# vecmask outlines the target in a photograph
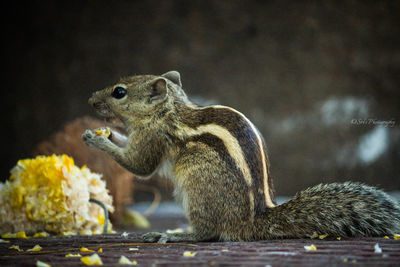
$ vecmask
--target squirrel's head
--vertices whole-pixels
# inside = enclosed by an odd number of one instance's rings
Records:
[[[93,106],[99,115],[108,118],[116,118],[125,121],[130,121],[133,119],[153,119],[160,115],[165,113],[172,109],[175,101],[188,102],[187,96],[182,89],[180,74],[176,71],[170,71],[160,76],[148,75],[140,75],[123,78],[116,84],[99,91],[95,92],[89,100],[89,104]]]

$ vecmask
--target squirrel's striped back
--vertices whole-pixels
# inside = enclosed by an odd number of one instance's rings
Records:
[[[186,105],[184,112],[179,112],[179,122],[181,123],[177,128],[178,134],[182,136],[189,136],[191,141],[195,139],[201,142],[216,143],[215,138],[220,140],[220,147],[215,149],[220,152],[225,151],[227,155],[220,156],[232,166],[230,167],[239,169],[242,177],[249,188],[249,196],[251,204],[255,217],[265,212],[266,208],[270,208],[275,207],[273,184],[268,170],[269,166],[265,143],[261,135],[255,126],[241,113],[229,107],[221,106],[213,106],[201,107],[193,105],[188,108]]]

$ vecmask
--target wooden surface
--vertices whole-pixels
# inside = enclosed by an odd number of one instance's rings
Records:
[[[37,259],[55,266],[72,266],[83,265],[79,258],[66,258],[65,255],[71,253],[80,253],[83,257],[94,253],[83,253],[78,250],[82,247],[97,250],[102,247],[103,252],[98,254],[105,265],[112,266],[118,265],[118,260],[122,254],[131,260],[136,260],[139,266],[246,266],[250,265],[255,266],[343,266],[347,265],[370,266],[400,266],[400,240],[377,238],[358,238],[337,240],[328,238],[323,240],[299,239],[274,240],[255,242],[216,242],[185,244],[181,243],[175,244],[151,244],[141,243],[140,234],[130,233],[128,237],[124,237],[120,234],[108,234],[110,235],[56,237],[23,239],[9,239],[10,243],[0,243],[0,266],[35,266]],[[44,249],[39,252],[25,252],[25,251],[38,243]],[[318,250],[307,252],[303,246],[314,244]],[[183,257],[185,251],[198,252],[194,257]],[[12,245],[19,245],[23,252],[18,252],[8,248]],[[374,253],[374,247],[377,242],[382,249],[382,253]],[[137,248],[136,252],[128,249],[129,248]]]

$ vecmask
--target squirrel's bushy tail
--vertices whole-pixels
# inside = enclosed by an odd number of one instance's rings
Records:
[[[358,183],[347,182],[343,183],[321,184],[307,189],[296,194],[290,201],[269,210],[255,221],[255,233],[263,233],[263,236],[258,236],[258,238],[264,239],[292,237],[310,237],[313,233],[322,234],[327,234],[331,236],[338,237],[384,236],[400,232],[400,204],[382,191],[375,188]]]

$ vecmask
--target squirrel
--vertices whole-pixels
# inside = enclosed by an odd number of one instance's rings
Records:
[[[224,106],[199,106],[190,101],[182,87],[180,74],[176,71],[171,71],[159,76],[153,75],[140,75],[123,78],[116,84],[94,93],[89,101],[99,115],[108,119],[118,119],[125,126],[126,136],[112,130],[108,137],[94,134],[95,130],[86,130],[82,137],[86,144],[104,151],[121,165],[140,178],[149,178],[155,171],[173,181],[175,198],[182,206],[193,228],[192,233],[166,233],[150,232],[142,236],[145,242],[189,242],[218,240],[223,241],[250,241],[283,238],[300,238],[309,237],[316,233],[337,237],[381,236],[400,232],[400,204],[381,190],[355,182],[321,184],[297,193],[291,200],[280,205],[274,202],[274,189],[270,173],[266,146],[263,137],[251,121],[241,113],[232,108]]]

